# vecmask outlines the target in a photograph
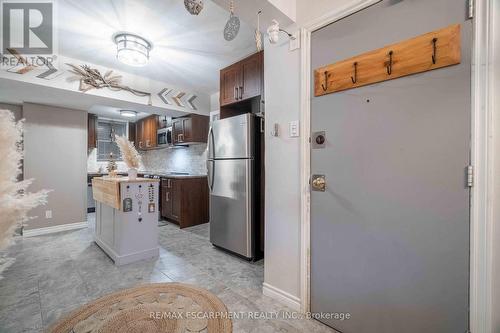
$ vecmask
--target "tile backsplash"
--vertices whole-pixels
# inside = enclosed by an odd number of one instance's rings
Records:
[[[187,172],[191,174],[207,174],[206,163],[206,156],[207,144],[198,144],[187,147],[179,147],[145,151],[141,152],[144,170],[162,172]]]
[[[93,149],[88,153],[87,160],[87,171],[90,172],[107,172],[106,166],[107,168],[108,162],[106,161],[97,161],[97,149]],[[128,167],[126,165],[123,161],[116,161],[117,166],[119,172],[126,172],[128,171]]]
[[[167,173],[170,172],[186,172],[192,174],[207,174],[206,163],[206,156],[207,144],[199,144],[186,147],[182,147],[158,149],[145,151],[140,151],[142,158],[142,164],[139,170]],[[97,159],[96,149],[92,149],[88,154],[87,165],[88,172],[98,172],[100,167],[105,173],[108,162],[98,162]],[[126,172],[129,170],[123,161],[117,161],[118,172]]]

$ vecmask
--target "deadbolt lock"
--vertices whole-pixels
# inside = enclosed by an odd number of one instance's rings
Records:
[[[313,192],[314,191],[318,191],[325,192],[326,188],[326,180],[325,175],[312,175],[311,182]]]
[[[326,140],[326,132],[324,131],[317,131],[319,132],[314,132],[312,135],[312,142],[311,140],[312,148],[315,149],[320,149],[325,148]]]

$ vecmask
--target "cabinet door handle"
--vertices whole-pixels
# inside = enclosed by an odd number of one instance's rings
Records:
[[[240,96],[239,99],[241,100],[243,97],[243,86],[240,86],[239,89]]]
[[[167,192],[166,195],[166,201],[169,202],[170,200],[169,196],[169,192]]]
[[[171,180],[169,179],[167,179],[167,187],[170,188],[171,188]]]
[[[233,97],[235,101],[236,99],[237,101],[237,87],[234,87]]]

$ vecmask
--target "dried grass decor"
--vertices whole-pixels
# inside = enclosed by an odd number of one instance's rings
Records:
[[[128,168],[133,169],[139,169],[141,162],[141,155],[137,151],[132,143],[124,136],[116,136],[116,142],[121,152],[122,157],[124,161]]]
[[[79,91],[86,92],[92,89],[97,89],[108,88],[113,91],[118,91],[125,90],[137,96],[144,97],[149,96],[148,105],[152,105],[151,93],[140,91],[121,84],[122,76],[114,74],[113,70],[108,70],[104,75],[98,70],[86,65],[81,65],[79,66],[67,63],[66,65],[70,66],[72,69],[68,71],[76,75],[68,79],[71,81],[79,80],[80,84]]]

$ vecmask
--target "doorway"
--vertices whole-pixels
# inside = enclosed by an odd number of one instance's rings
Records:
[[[377,4],[313,32],[311,40],[311,65],[312,69],[456,23],[461,23],[462,61],[459,65],[314,98],[311,103],[311,132],[326,131],[326,148],[311,150],[311,173],[325,175],[327,183],[326,192],[311,192],[311,312],[350,314],[350,320],[324,319],[324,323],[342,332],[464,332],[468,330],[469,248],[469,189],[465,183],[465,170],[470,160],[471,69],[472,22],[467,20],[463,4],[452,0],[387,1]]]

